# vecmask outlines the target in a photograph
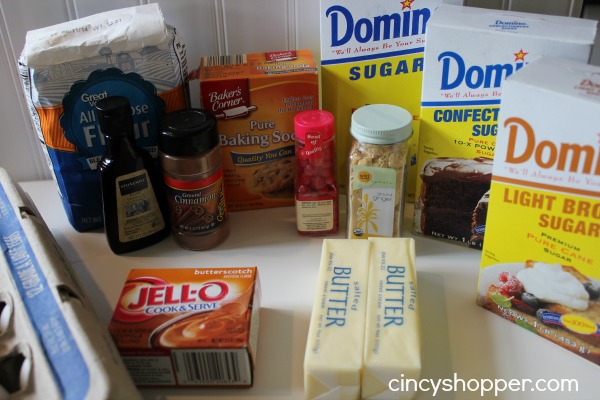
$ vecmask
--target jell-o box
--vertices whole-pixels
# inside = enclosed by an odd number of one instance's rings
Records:
[[[135,383],[138,387],[250,387],[253,383],[256,350],[257,346],[260,302],[260,286],[257,267],[134,269],[130,270],[108,328]]]

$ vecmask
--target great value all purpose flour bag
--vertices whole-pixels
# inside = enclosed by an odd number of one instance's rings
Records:
[[[103,226],[102,199],[97,163],[105,151],[104,139],[100,132],[95,109],[95,102],[108,96],[118,95],[127,96],[132,107],[137,145],[147,149],[155,158],[157,154],[157,134],[158,122],[164,113],[185,107],[190,103],[187,87],[187,69],[184,44],[171,26],[166,25],[157,3],[102,13],[57,25],[28,32],[19,63],[20,74],[34,127],[57,185],[69,221],[76,230],[84,231]]]

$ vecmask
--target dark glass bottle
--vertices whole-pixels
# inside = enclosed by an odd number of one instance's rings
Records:
[[[111,250],[117,254],[125,253],[143,248],[159,242],[169,234],[170,228],[168,221],[168,208],[162,185],[162,180],[157,170],[155,162],[146,150],[138,148],[135,143],[131,108],[127,98],[120,96],[110,96],[96,102],[101,132],[106,139],[107,152],[102,157],[99,163],[102,190],[105,233]]]

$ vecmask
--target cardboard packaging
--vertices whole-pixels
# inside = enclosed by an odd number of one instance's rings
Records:
[[[15,184],[5,170],[0,168],[0,246],[3,254],[0,259],[0,399],[142,399],[132,381],[105,326],[100,323],[87,296],[76,277],[72,267],[32,202],[19,186]]]
[[[418,201],[415,206],[414,232],[420,234],[481,249],[486,230],[485,215],[498,130],[497,122],[504,79],[542,55],[552,55],[587,62],[596,33],[596,21],[574,18],[482,9],[443,4],[435,11],[428,23],[427,42],[425,53],[418,161],[419,175],[417,182]]]
[[[295,152],[294,116],[301,111],[319,108],[318,71],[310,50],[247,54],[231,57],[202,57],[199,71],[201,104],[203,108],[215,114],[218,120],[217,124],[222,152],[226,202],[228,211],[234,211],[294,205]]]
[[[600,365],[600,255],[598,248],[600,233],[600,68],[556,57],[542,57],[508,78],[504,83],[487,221],[486,240],[483,247],[477,304],[595,363]]]
[[[339,187],[342,192],[347,193],[348,175],[348,158],[352,139],[349,132],[352,112],[357,109],[368,104],[382,103],[400,106],[410,112],[414,117],[413,135],[410,141],[409,165],[406,188],[406,200],[412,203],[415,199],[416,162],[419,131],[418,119],[420,106],[426,27],[433,11],[443,0],[420,0],[405,2],[389,0],[364,1],[360,0],[320,0],[320,11],[322,92],[322,108],[334,114],[336,121],[336,161]]]
[[[417,394],[414,388],[407,388],[396,392],[392,390],[392,384],[398,376],[407,380],[412,379],[418,381],[421,375],[422,365],[422,347],[420,315],[420,304],[418,297],[415,242],[414,238],[371,238],[370,260],[365,328],[364,365],[361,382],[361,399],[384,399],[405,400],[412,399]]]
[[[124,285],[109,328],[114,340],[135,383],[142,387],[252,387],[258,338],[260,299],[260,288],[257,267],[227,268],[139,269],[131,270]]]
[[[370,240],[337,239],[323,239],[320,263],[304,358],[304,390],[306,399],[359,399],[361,394],[361,377],[364,369],[363,354],[366,327],[365,320],[367,309],[367,297],[369,270]]]
[[[106,149],[97,118],[95,102],[108,96],[121,95],[129,99],[135,124],[136,144],[157,157],[157,133],[159,121],[163,113],[189,107],[185,45],[173,27],[167,26],[157,3],[114,10],[28,32],[25,45],[19,60],[19,68],[24,91],[35,131],[39,139],[53,177],[57,184],[63,205],[70,223],[78,232],[103,227],[102,194],[97,164]]]

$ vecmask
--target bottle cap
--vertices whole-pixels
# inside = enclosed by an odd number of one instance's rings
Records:
[[[158,139],[159,150],[166,154],[176,156],[190,156],[197,155],[212,150],[219,142],[219,138],[216,119],[214,115],[208,111],[200,109],[186,109],[172,112],[165,115],[161,122],[161,132]]]
[[[330,112],[323,110],[306,110],[295,115],[294,119],[295,137],[304,143],[306,137],[306,133],[311,132],[319,132],[321,135],[321,140],[325,141],[334,136],[334,117]]]
[[[356,139],[362,142],[373,144],[389,144],[398,143],[407,140],[412,134],[412,115],[406,110],[398,106],[386,104],[371,104],[358,109],[353,113],[351,122],[350,131],[351,135]]]
[[[97,101],[95,106],[98,111],[98,118],[102,134],[107,137],[116,136],[125,136],[132,130],[133,124],[133,120],[131,114],[131,109],[130,104],[127,98],[123,96],[110,96]]]

